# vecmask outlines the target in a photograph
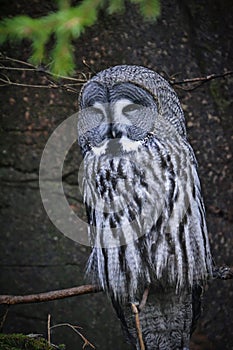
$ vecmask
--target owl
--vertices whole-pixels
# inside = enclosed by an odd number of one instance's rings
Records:
[[[131,308],[132,304],[138,306],[141,333],[145,349],[150,350],[188,349],[190,337],[200,312],[200,299],[203,286],[212,273],[212,262],[205,218],[205,212],[197,170],[197,164],[194,153],[187,139],[184,116],[178,97],[166,80],[152,70],[139,66],[122,65],[113,67],[100,72],[88,81],[82,88],[79,98],[78,140],[83,156],[81,185],[88,219],[88,234],[92,249],[87,265],[87,275],[91,282],[102,288],[110,298],[122,325],[126,337],[134,349],[141,349],[135,324],[135,318]]]

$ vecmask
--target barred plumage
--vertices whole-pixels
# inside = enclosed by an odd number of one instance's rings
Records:
[[[192,149],[187,140],[183,113],[175,92],[164,79],[154,72],[143,67],[133,66],[117,66],[99,73],[85,84],[80,94],[80,112],[78,126],[79,143],[83,153],[83,193],[88,215],[90,242],[93,247],[87,268],[87,274],[93,283],[100,285],[110,296],[127,335],[135,349],[140,349],[129,303],[140,303],[144,290],[150,285],[149,299],[140,314],[144,342],[147,350],[158,349],[183,349],[188,348],[190,334],[199,304],[200,288],[211,273],[212,265],[205,218],[205,213],[197,171],[197,163]]]

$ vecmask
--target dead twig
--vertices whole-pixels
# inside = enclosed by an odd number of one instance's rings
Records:
[[[1,295],[0,298],[0,304],[15,305],[13,304],[31,303],[42,302],[60,299],[71,297],[79,295],[83,295],[93,293],[97,293],[101,291],[102,291],[98,286],[94,285],[82,285],[84,286],[75,287],[61,290],[51,291],[49,292],[36,294],[20,296],[8,295]]]
[[[85,60],[82,61],[84,66],[88,68],[90,72],[86,74],[87,73],[79,72],[77,73],[78,77],[69,77],[55,74],[49,71],[48,67],[40,66],[34,66],[33,64],[5,56],[0,53],[0,71],[7,72],[15,71],[24,72],[29,72],[40,73],[43,77],[47,77],[54,78],[55,81],[49,81],[48,84],[29,84],[19,83],[10,79],[6,74],[2,75],[5,78],[0,78],[1,86],[5,86],[9,85],[21,87],[42,88],[50,89],[53,88],[61,88],[69,92],[77,93],[77,90],[73,87],[82,85],[91,78],[92,75],[96,73]],[[177,81],[171,77],[168,79],[171,85],[186,91],[192,91],[198,88],[204,84],[214,79],[224,78],[227,76],[233,75],[233,71],[228,71],[218,74],[211,74],[204,77],[199,77],[181,80],[182,81]],[[17,67],[13,66],[11,68],[10,64],[17,65]],[[7,65],[2,64],[6,61]],[[71,81],[72,83],[67,83],[67,81]]]
[[[54,89],[60,88],[70,92],[77,93],[76,87],[80,86],[90,79],[92,73],[76,72],[77,77],[69,77],[55,74],[50,71],[45,67],[41,66],[34,66],[33,64],[29,63],[6,56],[5,56],[0,53],[0,70],[1,74],[0,81],[0,86],[8,86],[8,85],[20,87],[40,88],[49,89]],[[47,79],[46,83],[44,82],[41,84],[28,84],[15,81],[9,78],[7,73],[12,71],[35,73],[40,73],[41,77]],[[86,63],[85,65],[90,69],[90,68]],[[11,63],[14,66],[10,66]],[[47,78],[50,77],[50,79]]]
[[[182,81],[175,81],[174,79],[170,79],[169,81],[171,85],[176,86],[186,91],[192,91],[196,89],[202,85],[214,79],[224,78],[227,76],[233,75],[233,71],[229,71],[219,74],[213,74],[203,77],[199,77],[181,80]],[[187,85],[187,87],[183,87],[179,85]]]
[[[51,342],[51,331],[50,333],[51,327],[51,316],[52,315],[48,314],[47,327],[48,339],[48,343],[50,346]]]
[[[11,71],[11,70],[18,71],[26,71],[44,73],[44,74],[49,76],[54,77],[57,79],[62,79],[76,82],[77,83],[83,83],[90,79],[90,73],[86,74],[82,72],[78,72],[75,74],[81,76],[78,78],[65,76],[53,73],[43,66],[36,66],[30,63],[20,60],[15,59],[11,57],[6,56],[0,53],[0,62],[7,62],[15,64],[15,63],[20,65],[29,67],[30,68],[20,67],[16,67],[6,66],[2,64],[0,64],[0,70],[4,70]],[[91,70],[91,67],[87,65],[88,64],[84,61],[83,60],[83,64]]]
[[[2,329],[7,317],[9,309],[9,304],[8,306],[7,304],[6,309],[2,317],[0,325],[0,332],[2,332]]]
[[[102,290],[101,288],[95,285],[84,285],[80,286],[66,289],[47,292],[43,293],[28,295],[21,296],[9,295],[0,295],[0,304],[12,305],[16,304],[29,303],[44,302],[54,300],[61,299],[74,296],[101,292]],[[213,278],[223,280],[233,279],[233,267],[223,266],[221,267],[214,267],[213,274]],[[140,302],[139,309],[141,309],[144,307],[148,297],[149,289],[147,288],[144,292],[141,303]]]
[[[131,303],[131,305],[132,311],[135,316],[135,324],[137,332],[139,342],[140,346],[140,348],[141,350],[145,350],[145,346],[143,340],[142,333],[140,325],[139,314],[137,306],[133,303]]]
[[[141,328],[140,324],[139,313],[144,307],[146,304],[148,298],[149,292],[149,287],[147,287],[144,291],[141,301],[138,307],[133,303],[131,304],[132,312],[134,313],[135,317],[135,322],[138,338],[141,350],[145,350],[145,346],[143,340]]]
[[[16,59],[6,56],[1,53],[0,54],[0,59],[3,60],[9,61],[19,64],[27,66],[32,68],[35,67],[34,65],[28,62],[27,62],[20,60]]]
[[[71,328],[74,332],[78,334],[84,342],[83,347],[81,348],[85,349],[86,346],[89,346],[93,348],[94,350],[95,348],[95,347],[81,332],[76,329],[82,329],[81,327],[72,325],[68,323],[60,323],[62,324],[58,324],[50,327],[50,330],[55,328],[60,327],[66,326]]]
[[[140,312],[142,310],[146,304],[149,293],[149,288],[150,287],[146,288],[143,294],[142,299],[140,303],[138,308]]]
[[[8,86],[27,87],[33,88],[52,89],[56,89],[60,88],[69,92],[72,92],[77,93],[77,89],[74,88],[74,86],[79,86],[84,84],[84,82],[75,83],[71,84],[64,84],[52,82],[51,79],[47,85],[43,84],[30,84],[20,83],[13,81],[10,80],[9,77],[4,74],[0,73],[3,76],[1,77],[0,78],[0,82],[1,82],[0,86],[4,86],[8,85]]]
[[[82,62],[93,74],[97,74],[96,73],[93,69],[86,61],[86,60],[83,59]]]

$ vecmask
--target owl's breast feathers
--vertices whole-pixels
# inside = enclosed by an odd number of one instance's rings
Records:
[[[134,299],[136,295],[140,294],[146,286],[159,281],[166,284],[175,285],[177,290],[187,286],[192,287],[193,283],[205,280],[211,272],[211,264],[204,210],[197,173],[195,160],[190,147],[177,136],[171,141],[167,140],[165,145],[163,141],[153,137],[148,138],[137,150],[118,156],[112,157],[107,154],[98,155],[92,151],[85,156],[85,174],[83,183],[89,222],[89,231],[93,247],[88,266],[88,273],[91,277],[93,282],[98,284],[118,299]]]

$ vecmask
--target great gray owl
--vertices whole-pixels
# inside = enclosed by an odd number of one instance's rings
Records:
[[[89,226],[89,233],[92,250],[87,267],[87,273],[92,283],[97,284],[107,292],[122,323],[124,332],[134,349],[140,349],[135,320],[130,304],[140,305],[145,291],[149,291],[144,307],[140,309],[139,318],[145,349],[188,349],[189,339],[200,310],[200,300],[201,288],[212,272],[212,263],[205,219],[205,214],[194,153],[187,139],[183,112],[175,92],[165,80],[156,73],[144,67],[123,65],[106,69],[95,76],[83,86],[79,99],[78,141],[83,154],[82,185],[84,201],[86,206]]]

